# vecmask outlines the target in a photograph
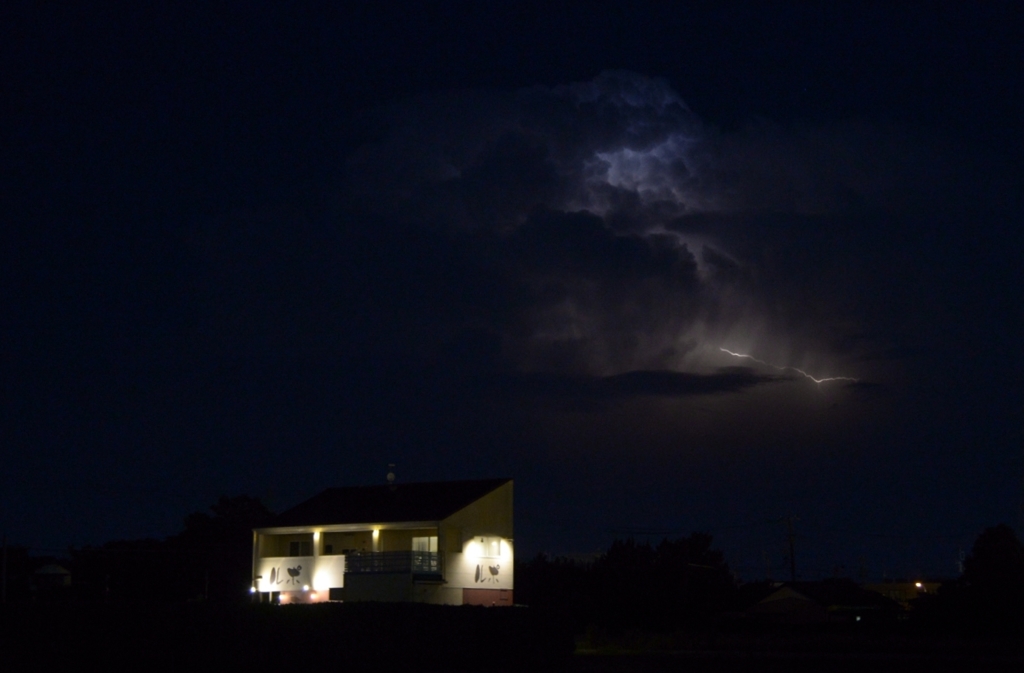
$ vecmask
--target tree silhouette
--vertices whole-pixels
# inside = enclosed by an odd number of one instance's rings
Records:
[[[940,623],[966,630],[982,630],[986,632],[1005,627],[1013,627],[1024,622],[1024,548],[1009,525],[1002,524],[986,529],[979,535],[964,563],[964,573],[957,580],[941,585],[937,596],[920,598],[914,604],[920,621]]]
[[[231,497],[221,496],[210,509],[214,516],[199,512],[186,515],[184,531],[167,539],[166,544],[169,551],[177,553],[181,560],[176,581],[180,585],[179,592],[193,598],[224,600],[238,599],[244,596],[252,580],[252,530],[267,522],[272,515],[259,499],[245,495]]]
[[[662,630],[707,624],[730,604],[736,589],[729,569],[721,553],[711,548],[712,538],[709,534],[695,533],[687,537],[663,540],[656,546],[630,538],[615,540],[606,552],[589,565],[541,556],[517,566],[517,597],[528,605],[559,610],[579,628],[591,624],[615,631],[634,628]]]
[[[124,540],[108,542],[99,547],[89,547],[72,551],[76,592],[84,598],[124,601],[179,601],[201,599],[242,601],[246,599],[251,580],[252,550],[252,529],[266,523],[272,514],[257,498],[242,495],[232,497],[222,496],[209,508],[212,513],[196,512],[185,516],[183,531],[164,540]]]
[[[961,592],[976,612],[980,611],[984,617],[1003,622],[1023,621],[1019,613],[1024,602],[1024,549],[1009,525],[1001,524],[984,530],[976,540],[969,555],[964,562],[964,571],[960,582]]]

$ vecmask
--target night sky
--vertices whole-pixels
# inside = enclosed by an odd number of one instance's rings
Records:
[[[512,476],[516,482],[516,553],[585,554],[632,533],[644,540],[708,530],[742,578],[787,575],[786,517],[795,517],[798,574],[805,577],[955,576],[957,557],[986,525],[1023,523],[1024,423],[1022,348],[1024,17],[1019,3],[632,3],[435,3],[386,9],[375,3],[203,3],[203,9],[143,2],[101,7],[5,3],[0,13],[0,528],[11,542],[43,550],[176,533],[187,513],[205,509],[221,495],[252,494],[279,511],[331,486],[381,484],[392,461],[400,482]]]

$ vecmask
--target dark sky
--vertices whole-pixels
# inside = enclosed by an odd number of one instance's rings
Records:
[[[517,552],[584,553],[602,549],[617,535],[710,532],[742,576],[783,575],[787,516],[794,516],[801,576],[954,574],[957,555],[987,524],[1019,523],[1024,474],[1022,365],[1022,11],[1017,3],[633,3],[435,3],[385,10],[375,4],[212,3],[201,9],[134,3],[104,10],[6,2],[0,18],[0,383],[0,527],[11,541],[41,549],[175,533],[186,513],[206,508],[221,494],[253,493],[279,510],[330,486],[380,483],[392,461],[402,481],[510,476],[516,479]]]

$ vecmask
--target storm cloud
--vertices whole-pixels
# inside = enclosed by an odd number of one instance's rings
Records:
[[[703,123],[665,82],[626,72],[609,72],[587,82],[507,93],[475,92],[435,95],[373,112],[379,135],[347,159],[342,202],[380,226],[445,241],[446,254],[462,258],[449,268],[472,271],[453,282],[492,288],[491,295],[460,304],[461,311],[438,310],[447,317],[433,335],[451,344],[469,333],[491,341],[489,367],[503,370],[607,376],[645,369],[710,373],[725,363],[720,347],[757,352],[765,360],[826,375],[864,376],[868,371],[855,371],[866,354],[893,347],[868,326],[876,309],[853,297],[850,285],[876,282],[866,270],[875,228],[862,214],[905,210],[924,194],[919,168],[929,154],[902,135],[853,122],[812,129],[781,129],[763,121],[728,134]],[[473,292],[458,290],[449,301],[459,302]]]

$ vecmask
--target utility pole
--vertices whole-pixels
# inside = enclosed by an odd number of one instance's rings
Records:
[[[786,518],[788,532],[789,554],[791,582],[796,582],[795,550],[795,536],[793,527],[794,517],[791,515]]]
[[[7,562],[8,558],[7,549],[7,539],[6,534],[3,535],[2,566],[2,579],[0,579],[0,585],[2,585],[2,590],[0,590],[0,603],[6,604],[7,592]]]

